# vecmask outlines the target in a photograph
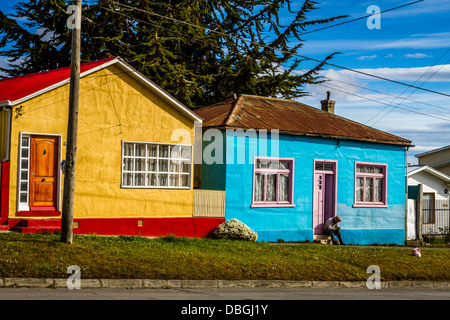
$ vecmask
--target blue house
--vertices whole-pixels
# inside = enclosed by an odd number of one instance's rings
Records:
[[[323,225],[327,218],[338,215],[342,218],[341,231],[344,241],[349,244],[405,244],[405,168],[406,152],[412,142],[341,117],[334,114],[334,102],[328,98],[322,101],[322,109],[315,108],[296,101],[247,95],[242,95],[195,111],[203,120],[203,139],[200,189],[225,190],[225,219],[237,218],[259,234],[258,241],[297,241],[314,240],[315,236],[323,233]]]

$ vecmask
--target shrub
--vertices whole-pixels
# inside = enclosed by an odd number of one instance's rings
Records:
[[[214,233],[214,237],[218,239],[244,240],[249,241],[256,241],[258,237],[258,234],[252,230],[245,224],[237,219],[234,218],[222,223],[215,229]]]

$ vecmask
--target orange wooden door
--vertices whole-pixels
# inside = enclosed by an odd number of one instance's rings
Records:
[[[57,137],[32,136],[30,143],[30,210],[43,210],[47,209],[51,210],[55,210],[56,206],[57,161]]]

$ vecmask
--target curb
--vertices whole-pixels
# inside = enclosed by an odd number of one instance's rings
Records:
[[[367,288],[367,282],[363,281],[300,281],[278,280],[167,280],[145,279],[80,279],[81,288],[119,288],[130,289],[138,288],[155,289],[179,289],[222,288],[280,288],[284,289],[293,288]],[[62,278],[50,279],[52,278],[0,278],[0,286],[4,288],[67,288],[68,279]],[[416,281],[381,281],[381,289],[393,288],[423,288],[450,289],[450,282]]]

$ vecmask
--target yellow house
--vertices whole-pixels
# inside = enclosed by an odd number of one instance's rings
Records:
[[[416,155],[416,158],[418,158],[418,165],[427,165],[447,175],[450,175],[450,145],[448,145],[443,147],[435,149],[422,153]]]
[[[219,218],[198,218],[193,216],[193,178],[195,123],[202,120],[194,113],[118,57],[81,64],[74,214],[74,234],[120,234],[154,236],[173,234],[181,236],[204,236],[224,220]],[[0,80],[0,128],[1,194],[0,203],[2,228],[24,232],[33,232],[60,228],[63,187],[63,176],[68,117],[70,67]]]

